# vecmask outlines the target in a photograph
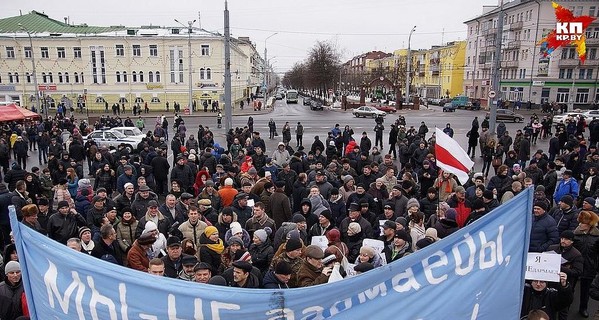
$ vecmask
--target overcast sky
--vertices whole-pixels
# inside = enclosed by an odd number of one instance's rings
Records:
[[[267,37],[274,33],[279,33],[267,40],[268,56],[272,57],[276,71],[281,73],[289,69],[296,62],[304,60],[309,50],[317,40],[331,41],[337,45],[344,61],[358,54],[373,50],[379,50],[387,52],[407,47],[408,35],[413,26],[417,26],[411,41],[411,48],[421,49],[455,40],[464,40],[467,28],[463,22],[480,14],[483,6],[497,4],[491,0],[294,0],[229,0],[231,32],[233,37],[250,36],[262,56]],[[19,9],[24,14],[34,10],[47,13],[50,18],[62,21],[63,17],[69,17],[72,23],[103,26],[114,25],[136,26],[147,25],[175,26],[174,18],[184,23],[197,19],[200,11],[202,29],[224,33],[223,20],[224,0],[208,0],[198,1],[180,0],[176,1],[160,0],[103,0],[99,1],[79,0],[21,0],[17,1],[1,1],[2,17],[19,15]]]

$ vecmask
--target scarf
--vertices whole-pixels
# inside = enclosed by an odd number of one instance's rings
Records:
[[[222,240],[220,238],[217,243],[209,243],[205,245],[211,250],[221,255],[224,250],[224,245]]]
[[[445,179],[441,177],[441,178],[438,184],[439,190],[445,183],[445,191],[446,193],[450,193],[452,192],[450,180],[449,179]]]

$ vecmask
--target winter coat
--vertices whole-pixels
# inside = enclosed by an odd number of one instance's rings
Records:
[[[48,220],[47,228],[48,236],[53,239],[61,243],[66,244],[68,239],[74,237],[78,237],[78,231],[80,227],[87,226],[87,223],[83,216],[79,214],[74,214],[70,213],[63,215],[60,213],[54,213]]]
[[[567,273],[567,278],[570,283],[574,283],[583,272],[584,259],[580,252],[573,246],[563,247],[559,244],[549,246],[549,251],[552,251],[556,253],[561,254],[562,261],[566,261],[561,264],[561,272]]]
[[[599,253],[598,255],[596,244],[599,239],[599,230],[597,227],[593,227],[590,231],[586,233],[577,228],[574,231],[575,238],[574,239],[574,247],[581,253],[584,260],[583,265],[583,271],[579,278],[589,279],[593,279],[597,273],[597,269],[599,268]]]
[[[212,274],[216,276],[217,272],[221,265],[221,254],[214,251],[207,247],[205,244],[213,243],[206,236],[203,232],[200,237],[200,243],[199,254],[198,254],[200,262],[205,262],[209,264],[212,268]]]
[[[159,211],[157,214],[158,220],[157,227],[158,231],[164,235],[166,238],[168,235],[168,230],[170,229],[171,225],[169,224],[169,220],[164,217]],[[147,213],[140,219],[135,232],[135,239],[139,238],[142,234],[145,228],[147,221],[151,221],[152,220],[150,216]]]
[[[440,219],[435,223],[433,227],[437,230],[437,233],[438,237],[442,239],[459,230],[458,224],[455,221],[446,219]]]
[[[556,312],[569,306],[573,299],[573,291],[569,285],[565,288],[558,284],[557,289],[548,287],[539,292],[535,291],[530,284],[525,284],[522,302],[522,307],[520,316],[524,317],[532,310],[538,309],[544,311],[551,319],[556,320],[555,316]]]
[[[15,319],[23,315],[22,302],[22,297],[24,292],[22,280],[21,280],[13,286],[6,281],[0,283],[0,301],[3,305],[5,301],[8,307],[4,314],[0,312],[0,319]],[[0,311],[4,311],[4,307],[0,307]]]
[[[144,272],[148,272],[149,262],[149,258],[146,251],[140,246],[136,240],[127,254],[126,264],[129,268],[140,271]]]
[[[140,194],[141,193],[137,193],[134,200],[131,204],[131,209],[133,214],[136,218],[137,219],[141,219],[147,212],[148,204],[151,200],[155,200],[158,201],[158,197],[152,192],[150,192],[148,198],[143,199]]]
[[[85,217],[88,210],[91,204],[87,197],[80,195],[76,197],[75,202],[75,208],[77,212]]]
[[[539,216],[533,216],[533,221],[531,231],[529,248],[528,252],[543,252],[547,251],[550,245],[559,243],[559,234],[557,230],[557,224],[555,220],[549,214],[545,213]]]
[[[577,199],[579,190],[579,186],[577,181],[573,178],[571,178],[567,181],[563,180],[560,180],[556,187],[553,198],[556,203],[560,203],[559,202],[564,195],[570,195],[575,199]]]
[[[263,282],[263,288],[268,289],[289,289],[288,283],[284,283],[279,280],[275,275],[274,271],[270,270],[272,271],[268,271],[264,277]]]
[[[254,243],[251,244],[248,251],[251,255],[252,265],[260,270],[261,274],[264,275],[266,274],[269,268],[271,262],[274,256],[274,249],[270,243],[270,241],[267,237],[266,241],[258,245]]]
[[[553,217],[557,224],[558,235],[567,230],[573,231],[577,228],[578,224],[577,217],[578,219],[578,210],[572,207],[566,211],[562,210],[558,205],[549,211],[549,215]]]
[[[280,227],[283,222],[290,221],[292,216],[291,205],[287,196],[282,189],[277,189],[270,197],[270,205],[271,217],[273,218],[276,227]]]
[[[329,277],[321,273],[321,270],[316,268],[305,260],[304,260],[297,274],[297,279],[298,287],[306,287],[321,284],[327,283]]]
[[[117,234],[117,240],[122,251],[127,252],[134,242],[136,238],[135,237],[135,232],[137,228],[139,222],[133,216],[130,221],[125,221],[123,218],[115,227]]]
[[[200,237],[208,226],[204,221],[198,220],[196,224],[192,225],[189,220],[187,220],[181,224],[178,228],[181,233],[182,233],[184,238],[192,240],[194,244],[196,249],[200,247]]]

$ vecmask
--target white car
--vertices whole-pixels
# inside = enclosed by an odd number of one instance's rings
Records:
[[[93,139],[99,147],[113,147],[118,148],[119,145],[123,144],[130,152],[133,151],[142,140],[141,138],[133,136],[129,137],[118,131],[111,129],[104,130],[96,130],[92,131],[89,135],[83,137],[84,141],[89,138]]]
[[[116,128],[112,128],[112,130],[118,131],[128,137],[133,137],[137,138],[140,140],[147,136],[138,128],[136,127],[114,127]]]
[[[583,113],[583,115],[585,115],[587,120],[592,120],[594,118],[598,118],[599,120],[599,110],[590,110],[588,111]]]
[[[572,119],[581,116],[586,119],[587,117],[586,115],[580,112],[567,112],[567,113],[555,115],[553,118],[553,124],[557,125],[558,124],[563,124],[567,118],[571,118]]]
[[[374,107],[368,106],[361,106],[361,107],[354,109],[352,112],[353,115],[358,118],[361,117],[370,117],[374,118],[378,116],[383,116],[384,118],[387,114],[386,112],[379,110]]]

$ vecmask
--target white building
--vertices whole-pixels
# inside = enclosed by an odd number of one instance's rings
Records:
[[[599,101],[599,19],[595,20],[587,30],[586,35],[587,55],[585,64],[580,65],[575,47],[559,49],[546,56],[542,54],[546,48],[538,42],[556,26],[555,12],[549,0],[517,0],[503,4],[504,16],[502,35],[500,97],[512,101],[530,101],[535,104],[546,101],[570,104],[576,108],[587,107],[595,101]],[[468,29],[464,78],[464,91],[469,97],[481,100],[486,106],[488,93],[492,87],[492,78],[499,7],[483,7],[483,14],[466,22]],[[558,3],[571,10],[576,16],[583,15],[599,16],[599,2],[590,0],[575,1],[571,0],[563,0]]]
[[[25,15],[0,19],[0,101],[17,101],[26,106],[36,104],[35,80],[46,101],[53,105],[61,101],[68,105],[84,101],[89,110],[103,110],[105,104],[123,103],[129,111],[134,103],[146,104],[153,110],[163,110],[167,101],[172,105],[176,100],[183,108],[188,105],[189,89],[189,56],[188,43],[191,42],[193,100],[201,107],[203,102],[219,101],[221,108],[224,102],[224,36],[194,27],[190,35],[187,28],[182,26],[168,27],[149,26],[135,27],[114,26],[98,27],[83,25],[74,25],[52,19],[44,14],[34,11]],[[232,100],[235,106],[241,100],[258,90],[262,83],[262,60],[249,38],[231,39]],[[32,64],[35,59],[35,79]]]

